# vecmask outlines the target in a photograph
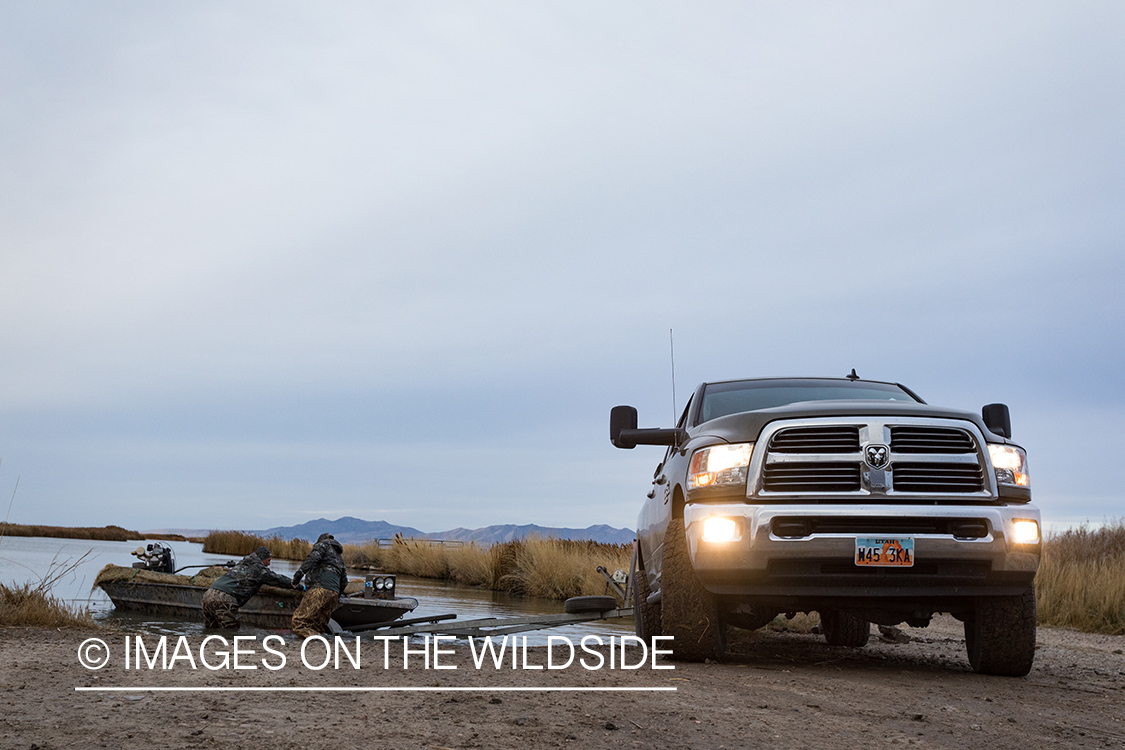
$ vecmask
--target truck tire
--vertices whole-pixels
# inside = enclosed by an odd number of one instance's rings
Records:
[[[635,633],[638,637],[647,641],[654,636],[662,635],[661,628],[661,603],[650,604],[647,600],[651,592],[649,587],[647,574],[642,560],[638,554],[637,566],[633,588]]]
[[[821,628],[828,644],[833,646],[862,647],[868,643],[870,632],[870,622],[844,611],[838,610],[828,610],[820,612]]]
[[[564,612],[574,614],[600,612],[618,609],[618,603],[616,598],[612,596],[579,596],[568,598],[564,603]]]
[[[666,529],[661,586],[661,615],[663,636],[672,636],[672,658],[681,661],[719,660],[725,652],[725,624],[722,620],[717,598],[703,587],[692,567],[682,518],[672,520]]]
[[[979,601],[973,612],[965,621],[965,637],[969,661],[974,671],[983,674],[1009,676],[1025,676],[1030,672],[1034,658],[1036,638],[1036,611],[1034,585],[1020,595],[1014,596],[986,598]]]

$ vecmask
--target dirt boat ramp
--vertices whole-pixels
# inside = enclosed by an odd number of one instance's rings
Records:
[[[82,643],[95,635],[120,650],[127,633],[0,628],[0,748],[121,748],[126,747],[195,748],[515,748],[538,747],[775,748],[867,748],[892,746],[952,748],[1125,748],[1125,638],[1040,629],[1035,667],[1027,678],[986,677],[970,671],[958,622],[939,620],[927,630],[905,630],[897,643],[876,638],[862,650],[828,646],[817,635],[759,631],[733,643],[731,657],[721,664],[675,664],[675,669],[476,669],[467,645],[455,645],[444,661],[458,669],[423,669],[417,659],[409,667],[309,670],[293,658],[281,669],[209,671],[205,669],[127,670],[118,662],[96,671],[83,668],[76,657]],[[155,686],[208,689],[162,693],[145,689]],[[542,664],[546,648],[529,649],[531,664]],[[299,650],[299,644],[288,634],[283,650]],[[364,691],[311,691],[307,688],[360,688]],[[213,690],[254,686],[271,692]]]

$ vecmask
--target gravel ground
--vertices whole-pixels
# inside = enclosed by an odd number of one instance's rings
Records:
[[[952,748],[1125,747],[1125,638],[1040,629],[1035,668],[1026,678],[983,677],[969,671],[959,622],[939,617],[929,629],[904,629],[897,643],[874,637],[865,649],[830,648],[817,635],[759,631],[735,640],[730,658],[721,664],[657,664],[675,669],[587,670],[577,666],[556,670],[474,668],[468,647],[462,643],[441,658],[456,670],[425,669],[418,655],[404,671],[399,654],[384,670],[381,647],[365,642],[361,668],[308,670],[299,661],[299,643],[292,639],[277,648],[288,657],[280,670],[193,670],[181,659],[171,671],[123,669],[124,633],[86,633],[0,628],[0,748],[369,748],[458,748],[591,747],[731,748],[760,747],[849,748],[893,745]],[[108,692],[103,687],[341,687],[428,688],[430,692]],[[104,638],[114,659],[101,671],[89,671],[78,664],[79,644],[92,635]],[[643,688],[634,692],[498,692],[492,688]],[[545,648],[528,649],[528,665],[545,664]],[[191,637],[186,644],[198,656],[202,637]],[[266,655],[256,641],[255,665]]]

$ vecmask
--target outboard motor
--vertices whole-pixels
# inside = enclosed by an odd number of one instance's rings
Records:
[[[133,568],[171,574],[176,570],[174,554],[170,546],[158,542],[148,544],[147,547],[138,547],[132,554],[139,558],[140,562],[131,564]]]

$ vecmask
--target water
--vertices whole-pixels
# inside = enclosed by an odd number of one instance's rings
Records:
[[[7,584],[37,583],[43,577],[62,570],[71,569],[52,586],[52,594],[57,598],[89,606],[95,616],[102,616],[113,609],[112,603],[100,589],[91,589],[98,572],[109,563],[127,567],[138,560],[130,552],[149,542],[136,541],[120,542],[48,538],[16,537],[4,537],[0,543],[0,582]],[[175,553],[177,567],[220,564],[231,559],[229,555],[203,554],[201,544],[186,542],[163,542],[171,547]],[[183,571],[190,576],[192,571]]]
[[[406,617],[410,618],[454,612],[462,620],[490,617],[522,617],[546,614],[560,614],[564,612],[563,602],[533,597],[520,597],[505,593],[440,581],[404,576],[397,576],[399,595],[416,597],[419,601],[419,607]],[[565,636],[576,642],[586,635],[618,636],[633,633],[634,626],[631,617],[559,627],[527,633],[529,645],[546,645],[548,635]]]
[[[68,570],[52,587],[54,597],[89,608],[98,622],[158,635],[197,635],[203,632],[202,622],[194,619],[139,614],[116,610],[104,592],[92,586],[98,572],[107,564],[128,566],[137,560],[130,552],[148,543],[139,541],[119,542],[47,538],[5,537],[0,541],[0,582],[7,584],[37,583],[41,578],[63,570]],[[399,595],[419,599],[419,607],[405,618],[454,613],[462,620],[496,617],[514,617],[560,613],[564,612],[562,602],[531,597],[524,597],[446,582],[399,575],[397,589]],[[566,636],[575,641],[586,635],[617,636],[633,633],[633,620],[626,618],[528,632],[528,644],[545,645],[548,634]],[[203,553],[201,544],[189,542],[163,542],[174,550],[177,567],[220,564],[230,560],[232,556]],[[270,568],[284,575],[291,575],[300,564],[296,562],[274,559]],[[244,633],[253,635],[274,632],[244,626]],[[351,577],[361,577],[365,572],[352,570]]]
[[[96,540],[20,537],[4,537],[0,544],[0,582],[7,584],[37,583],[44,577],[53,577],[62,571],[67,571],[52,585],[51,594],[57,598],[81,606],[88,607],[98,622],[144,632],[175,635],[203,633],[203,622],[166,616],[161,618],[116,610],[107,595],[93,585],[99,571],[108,563],[128,567],[138,559],[130,554],[138,547],[150,543],[141,541],[117,542]],[[201,544],[186,542],[162,542],[173,549],[177,567],[220,564],[230,560],[232,556],[203,553]],[[187,576],[201,567],[183,571]],[[265,632],[249,629],[250,634]]]

